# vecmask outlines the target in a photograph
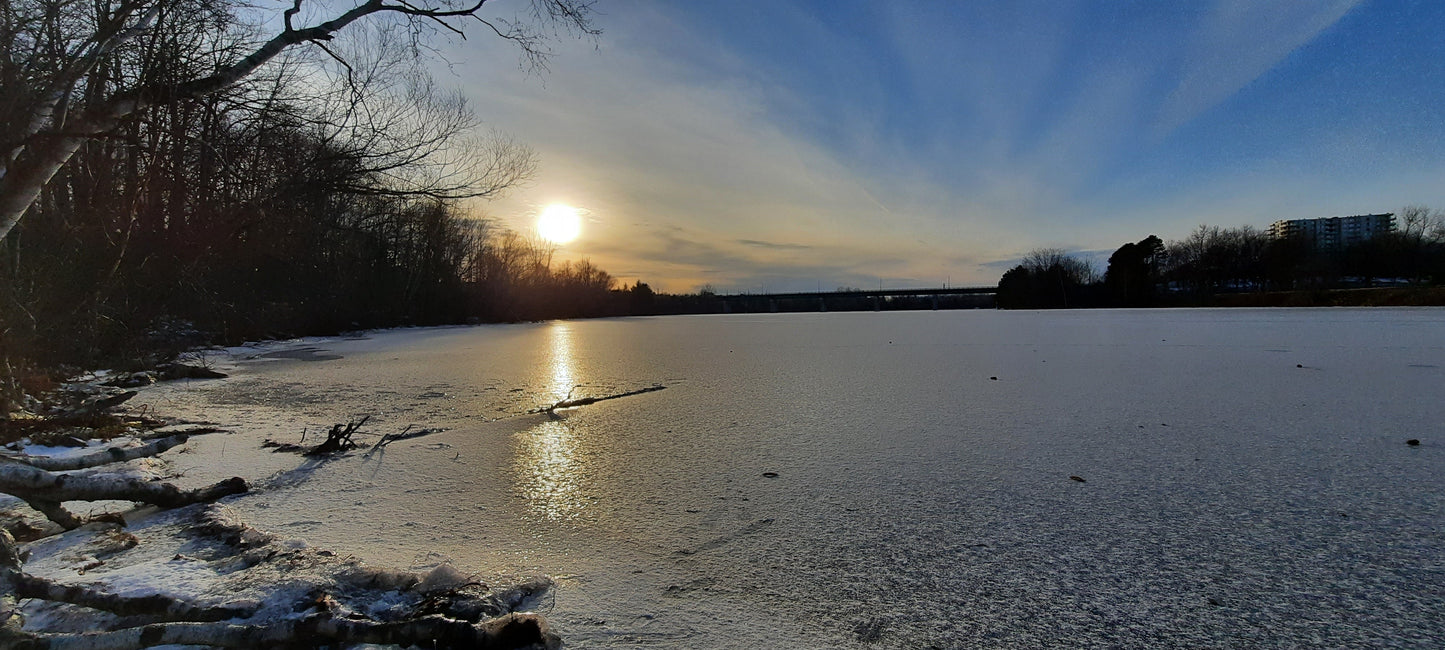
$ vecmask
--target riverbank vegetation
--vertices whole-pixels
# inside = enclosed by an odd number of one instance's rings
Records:
[[[1102,274],[1083,258],[1049,248],[1030,253],[1001,277],[996,301],[1001,308],[1129,307],[1180,306],[1288,306],[1445,304],[1438,286],[1445,285],[1445,211],[1412,204],[1399,211],[1395,229],[1349,246],[1333,248],[1312,246],[1307,240],[1271,237],[1267,232],[1248,226],[1233,228],[1201,226],[1182,239],[1165,242],[1155,235],[1121,245],[1111,256]]]

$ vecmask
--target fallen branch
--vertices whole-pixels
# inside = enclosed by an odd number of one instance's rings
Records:
[[[112,447],[92,453],[68,458],[55,458],[39,456],[0,454],[0,459],[19,462],[39,469],[51,471],[66,471],[90,468],[114,462],[123,462],[135,459],[154,456],[185,443],[188,439],[187,434],[177,434],[139,446],[126,448]]]
[[[363,458],[367,458],[374,452],[395,441],[413,439],[444,431],[446,430],[442,428],[429,428],[411,431],[413,425],[409,425],[401,431],[395,434],[386,434],[363,455]]]
[[[657,384],[646,388],[615,394],[597,397],[589,397],[574,399],[567,398],[559,401],[549,406],[531,410],[527,413],[545,413],[552,414],[558,409],[578,407],[593,404],[598,402],[643,394],[662,390],[667,387],[663,385]]]
[[[361,426],[369,419],[370,415],[362,417],[359,421],[349,422],[345,425],[335,424],[330,430],[325,441],[304,454],[308,456],[324,455],[356,448],[356,443],[352,441],[352,437]]]
[[[304,453],[309,451],[300,444],[292,443],[283,443],[267,438],[260,445],[261,448],[270,448],[275,453]]]
[[[228,433],[231,431],[216,426],[206,425],[199,425],[188,428],[177,430],[148,432],[142,436],[142,439],[156,439],[179,435],[192,436],[216,433]]]
[[[83,403],[79,406],[60,415],[60,419],[75,419],[84,418],[105,412],[129,400],[137,395],[137,391],[128,391],[104,397]]]
[[[248,527],[224,506],[213,506],[197,512],[189,533],[221,542],[214,560],[188,559],[203,573],[211,572],[233,589],[218,586],[218,593],[242,593],[259,586],[265,594],[226,604],[204,605],[173,596],[118,597],[98,587],[65,585],[22,573],[22,558],[10,537],[0,531],[0,648],[116,649],[127,650],[166,645],[198,645],[234,648],[273,647],[302,648],[378,644],[435,648],[558,648],[560,641],[540,615],[511,613],[551,585],[540,579],[496,592],[444,566],[425,576],[338,560],[333,553],[275,545],[276,537]],[[117,630],[79,634],[26,631],[16,600],[30,598],[103,610],[120,616]],[[388,611],[390,620],[375,620],[362,612],[380,598],[408,604]],[[317,587],[299,599],[286,593],[293,578]],[[301,573],[274,584],[275,567],[283,566]],[[252,565],[274,563],[259,574],[261,583],[247,571]]]
[[[159,379],[164,380],[189,379],[212,379],[225,378],[229,375],[207,367],[187,364],[177,362],[163,365],[159,369]]]
[[[123,596],[80,585],[67,585],[16,571],[9,579],[15,595],[19,598],[33,598],[66,603],[108,612],[121,616],[144,616],[158,622],[192,621],[197,622],[210,622],[249,617],[255,612],[255,606],[235,605],[201,606],[161,594],[136,597]]]
[[[436,616],[393,622],[341,619],[322,614],[299,620],[280,621],[267,625],[239,625],[223,623],[163,623],[109,632],[77,634],[41,634],[7,630],[0,632],[0,644],[10,647],[61,650],[133,650],[164,645],[203,645],[236,648],[272,647],[314,647],[343,644],[385,644],[434,648],[557,648],[561,642],[549,629],[544,619],[534,614],[513,613],[477,624]]]
[[[28,437],[39,444],[59,444],[71,446],[84,446],[85,442],[75,437],[74,428],[91,429],[88,437],[100,434],[105,438],[131,427],[155,427],[163,425],[161,421],[134,415],[121,416],[111,413],[90,413],[79,415],[57,415],[20,419],[0,420],[0,440],[12,441]]]
[[[215,500],[222,497],[245,492],[247,488],[246,482],[237,476],[204,488],[185,490],[168,483],[142,481],[142,479],[100,475],[64,475],[18,464],[4,463],[0,465],[0,491],[20,496],[43,493],[45,499],[61,501],[96,500],[118,500],[139,501],[163,507],[176,507]]]
[[[81,586],[63,585],[25,574],[20,569],[22,561],[15,542],[7,532],[0,530],[0,618],[0,648],[128,650],[165,645],[204,645],[237,648],[266,647],[314,647],[337,644],[389,644],[438,648],[557,648],[560,642],[539,615],[513,613],[477,623],[432,615],[391,622],[335,618],[327,611],[303,619],[244,625],[214,622],[254,615],[255,606],[200,606],[166,596],[124,597]],[[76,634],[54,634],[25,632],[17,624],[15,598],[36,598],[99,609],[123,616],[148,616],[166,621],[107,632]]]
[[[134,478],[100,475],[57,474],[22,463],[0,461],[0,491],[20,498],[54,522],[67,529],[74,529],[86,522],[67,511],[59,504],[66,501],[97,500],[137,501],[163,507],[176,507],[215,500],[226,496],[247,492],[248,486],[242,478],[235,477],[201,489],[185,490],[168,483],[150,482]]]

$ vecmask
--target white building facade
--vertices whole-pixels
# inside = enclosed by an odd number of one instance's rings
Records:
[[[1370,239],[1377,235],[1394,230],[1394,215],[1390,213],[1339,217],[1284,220],[1276,221],[1270,225],[1268,232],[1273,238],[1300,238],[1311,243],[1315,249],[1341,249]]]

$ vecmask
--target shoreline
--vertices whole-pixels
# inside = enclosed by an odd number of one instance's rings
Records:
[[[299,621],[287,608],[318,593],[335,593],[334,609],[390,620],[437,597],[445,597],[472,613],[509,625],[540,626],[538,635],[552,634],[544,618],[507,618],[510,612],[531,611],[548,598],[554,583],[542,573],[522,574],[454,563],[445,553],[429,552],[404,562],[402,553],[389,554],[356,542],[365,535],[313,535],[319,544],[306,539],[309,526],[263,524],[251,515],[268,510],[268,501],[292,499],[294,490],[331,463],[347,463],[364,452],[367,445],[336,458],[319,459],[265,449],[260,442],[271,436],[295,440],[304,429],[287,410],[223,408],[221,418],[205,418],[208,399],[194,393],[244,385],[259,365],[325,362],[333,357],[314,353],[326,345],[365,338],[351,336],[329,340],[310,338],[264,343],[210,353],[229,376],[215,379],[166,381],[142,387],[122,413],[162,413],[167,423],[159,432],[213,419],[220,431],[192,437],[170,453],[104,469],[166,481],[186,490],[238,475],[251,485],[250,491],[211,503],[167,509],[111,501],[71,502],[81,514],[113,513],[125,523],[94,523],[20,544],[28,556],[22,568],[27,574],[62,583],[91,585],[111,594],[130,597],[160,594],[207,606],[235,606],[258,613],[233,619],[234,624],[275,626],[277,621]],[[33,599],[21,601],[28,631],[55,634],[91,632],[127,622],[109,613]],[[112,446],[138,444],[130,433],[80,448],[17,445],[17,451],[62,457]],[[36,518],[22,500],[0,497],[0,507],[29,521]],[[427,437],[389,444],[395,456],[411,443],[427,444]]]

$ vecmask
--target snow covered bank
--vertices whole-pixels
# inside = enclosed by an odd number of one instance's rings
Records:
[[[128,513],[126,528],[96,524],[28,544],[27,573],[97,590],[119,601],[176,600],[192,606],[181,619],[224,622],[211,626],[192,626],[176,639],[236,647],[293,641],[317,643],[329,638],[357,643],[408,638],[400,627],[408,622],[445,620],[477,623],[483,639],[498,637],[504,626],[533,625],[546,635],[546,622],[530,617],[496,618],[531,607],[550,585],[545,579],[491,587],[446,563],[423,575],[370,567],[353,558],[259,531],[240,522],[233,511],[222,505],[198,505],[176,510]],[[121,630],[175,619],[142,607],[109,607],[120,615],[50,600],[29,599],[22,608],[26,630],[47,633],[92,633],[108,629]],[[424,626],[412,636],[421,640],[431,628]],[[342,626],[327,633],[320,628],[339,621]],[[101,637],[83,637],[91,644],[101,643]]]
[[[7,532],[0,541],[5,550],[0,582],[7,600],[0,646],[40,643],[55,647],[137,648],[171,644],[246,647],[280,644],[389,644],[449,647],[553,647],[559,642],[542,617],[518,612],[534,608],[552,585],[546,577],[483,579],[443,561],[420,573],[371,567],[354,556],[311,547],[302,540],[267,533],[248,526],[228,506],[200,504],[166,511],[122,501],[54,502],[96,496],[63,496],[85,485],[115,485],[131,492],[160,485],[161,478],[197,482],[174,464],[156,456],[192,439],[165,433],[169,428],[150,432],[149,442],[123,435],[77,447],[55,447],[21,441],[7,446],[0,469],[42,479],[4,489],[25,498],[0,497],[7,527],[39,538],[17,548]],[[208,474],[264,473],[268,458],[289,470],[259,478],[263,489],[283,489],[326,459],[283,459],[247,439],[227,463],[223,453],[211,457],[189,444],[176,453]],[[26,501],[68,530],[55,535],[56,525],[25,506]],[[203,502],[236,492],[212,490]],[[220,485],[247,487],[239,476]],[[74,427],[73,436],[84,436],[84,427]]]

